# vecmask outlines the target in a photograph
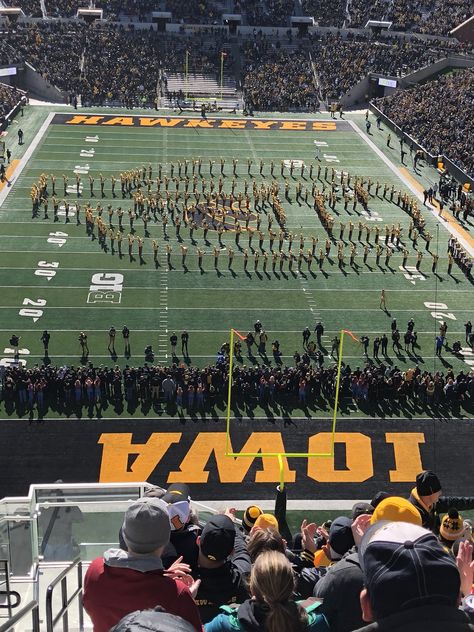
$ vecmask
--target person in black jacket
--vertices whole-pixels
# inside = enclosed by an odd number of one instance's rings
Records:
[[[432,531],[437,535],[440,527],[440,519],[439,514],[448,512],[450,508],[455,508],[459,511],[474,509],[474,496],[464,497],[442,496],[442,490],[441,483],[437,475],[433,471],[425,470],[417,475],[416,480],[416,485],[413,489],[408,500],[419,510],[422,520],[422,526]]]
[[[359,549],[360,561],[364,578],[364,588],[360,596],[363,618],[367,624],[354,632],[417,632],[424,629],[433,632],[474,632],[474,626],[470,624],[468,616],[457,607],[462,593],[462,584],[459,571],[454,560],[431,532],[417,525],[400,522],[382,522],[366,532]]]
[[[199,547],[198,570],[193,575],[194,579],[200,579],[201,581],[195,601],[198,606],[202,622],[206,623],[212,620],[219,612],[220,605],[227,604],[241,603],[249,597],[246,580],[251,570],[251,560],[243,536],[240,531],[236,530],[233,520],[234,511],[229,509],[225,515],[213,515],[206,524],[201,535],[197,541]]]

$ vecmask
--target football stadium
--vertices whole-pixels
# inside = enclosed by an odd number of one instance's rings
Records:
[[[132,631],[353,632],[474,629],[474,448],[474,4],[469,0],[115,0],[0,0],[0,631]]]

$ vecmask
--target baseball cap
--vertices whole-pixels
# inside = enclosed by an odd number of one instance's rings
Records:
[[[441,490],[441,484],[439,479],[433,471],[429,470],[425,470],[416,476],[416,487],[417,491],[420,496],[429,496]]]
[[[403,522],[407,522],[421,526],[422,523],[421,514],[411,502],[401,497],[390,496],[379,503],[373,513],[370,521],[372,525],[379,521]]]
[[[235,529],[233,521],[227,516],[221,514],[212,516],[206,524],[200,537],[200,549],[202,554],[211,561],[224,561],[231,553],[234,547],[235,539]]]
[[[355,545],[351,525],[352,527],[352,519],[345,516],[340,516],[334,519],[329,530],[329,544],[332,550],[339,555],[342,556]]]
[[[136,553],[143,554],[150,553],[161,547],[165,546],[169,542],[171,529],[170,520],[167,510],[167,505],[160,499],[152,497],[144,497],[139,499],[129,506],[125,514],[122,530],[123,537],[127,547]]]
[[[374,511],[374,506],[368,503],[362,502],[357,502],[352,506],[351,515],[353,521],[359,516],[365,514],[372,515]]]
[[[460,588],[460,576],[454,560],[438,541],[434,534],[418,525],[410,523],[381,521],[372,526],[365,534],[359,548],[359,558],[370,600],[377,618],[380,619],[400,611],[431,604],[456,606]]]
[[[191,501],[189,486],[185,484],[176,483],[169,486],[166,491],[162,498],[165,502],[169,504],[181,501]]]
[[[190,513],[190,505],[188,501],[184,500],[168,504],[167,508],[170,519],[172,531],[177,531],[185,527],[189,519]]]
[[[122,618],[120,622],[111,628],[110,632],[195,632],[195,628],[187,621],[178,616],[167,613],[160,605],[153,609],[133,612]]]

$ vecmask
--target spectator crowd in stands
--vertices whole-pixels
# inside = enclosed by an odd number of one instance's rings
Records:
[[[352,0],[349,4],[343,0],[302,0],[301,8],[295,12],[295,0],[234,0],[232,12],[243,15],[244,23],[252,26],[271,27],[288,27],[290,23],[290,16],[300,14],[313,17],[318,25],[323,27],[352,28],[364,28],[368,19],[389,21],[393,23],[393,30],[447,36],[451,30],[473,15],[474,8],[471,0],[377,0],[373,3],[362,0]],[[144,21],[151,21],[151,10],[164,10],[173,12],[174,21],[191,24],[220,24],[222,6],[213,0],[167,0],[161,5],[155,0],[83,0],[45,0],[46,16],[69,18],[76,15],[78,8],[91,7],[103,9],[105,18],[109,20],[129,19]],[[19,6],[28,17],[43,17],[40,0],[3,0],[6,6]]]
[[[302,0],[302,6],[304,14],[313,17],[319,26],[323,27],[330,26],[334,26],[340,28],[347,25],[347,20],[346,8],[347,2],[344,0]]]
[[[394,31],[423,33],[441,36],[447,36],[451,30],[473,15],[474,11],[472,0],[395,0],[391,2],[387,0],[377,0],[373,2],[368,2],[364,0],[351,0],[350,4],[342,0],[335,2],[327,0],[303,0],[302,6],[305,14],[314,17],[320,26],[331,26],[351,28],[364,28],[368,20],[380,20],[392,22]]]
[[[130,503],[117,538],[120,547],[110,549],[90,563],[84,582],[84,605],[97,632],[202,632],[374,632],[378,630],[416,632],[421,629],[457,632],[474,632],[473,583],[474,572],[472,522],[464,519],[461,512],[474,508],[474,496],[443,496],[441,483],[434,471],[426,470],[417,474],[414,488],[404,496],[395,496],[382,489],[368,502],[355,502],[349,516],[340,515],[320,526],[303,519],[299,533],[291,533],[286,516],[287,491],[278,486],[274,513],[266,513],[257,505],[248,506],[241,521],[237,520],[235,508],[226,508],[203,523],[191,508],[188,486],[182,483],[173,484],[166,490],[151,487],[142,498]]]
[[[29,17],[39,18],[43,17],[40,0],[3,0],[3,4],[8,7],[18,7],[23,10],[24,14]]]
[[[10,86],[6,84],[0,83],[0,124],[3,118],[21,101],[23,95],[14,87]]]
[[[259,43],[255,41],[246,43],[244,49],[246,61],[244,88],[246,102],[250,104],[254,110],[290,110],[294,108],[301,108],[313,110],[318,109],[319,101],[310,62],[307,54],[301,51],[294,51],[290,53],[285,50],[279,49],[269,42],[263,41]]]
[[[161,69],[184,69],[186,51],[190,50],[188,71],[218,74],[222,47],[225,37],[216,35],[211,45],[199,35],[181,37],[165,36],[154,31],[126,29],[118,25],[103,25],[96,28],[79,23],[61,23],[53,22],[31,26],[18,25],[15,29],[7,32],[4,42],[5,58],[12,49],[29,62],[49,83],[70,94],[82,94],[83,105],[116,102],[132,107],[139,105],[154,106],[156,98],[156,84]]]
[[[310,53],[320,86],[322,99],[327,100],[339,99],[371,71],[388,75],[404,75],[446,56],[445,45],[440,43],[427,45],[422,41],[393,39],[380,41],[370,40],[364,37],[343,37],[337,34],[329,34],[316,39],[311,39],[291,47],[277,45],[261,36],[243,44],[242,51],[246,61],[244,71],[244,89],[247,100],[257,109],[267,109],[284,110],[290,107],[307,107],[317,102],[314,73],[308,58]]]
[[[403,91],[377,101],[377,106],[405,132],[417,140],[432,155],[445,155],[456,163],[472,177],[474,176],[474,127],[472,118],[474,86],[474,70],[471,69],[441,77],[437,80]]]

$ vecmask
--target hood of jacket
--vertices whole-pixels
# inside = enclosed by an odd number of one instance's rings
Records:
[[[103,556],[105,565],[117,568],[126,568],[145,573],[146,572],[158,570],[163,570],[163,566],[161,558],[153,555],[138,555],[119,549],[115,549],[113,548],[106,551]]]
[[[241,626],[246,632],[259,632],[264,628],[264,624],[266,617],[266,612],[264,606],[253,600],[250,599],[243,602],[239,607],[237,613],[238,619]]]

